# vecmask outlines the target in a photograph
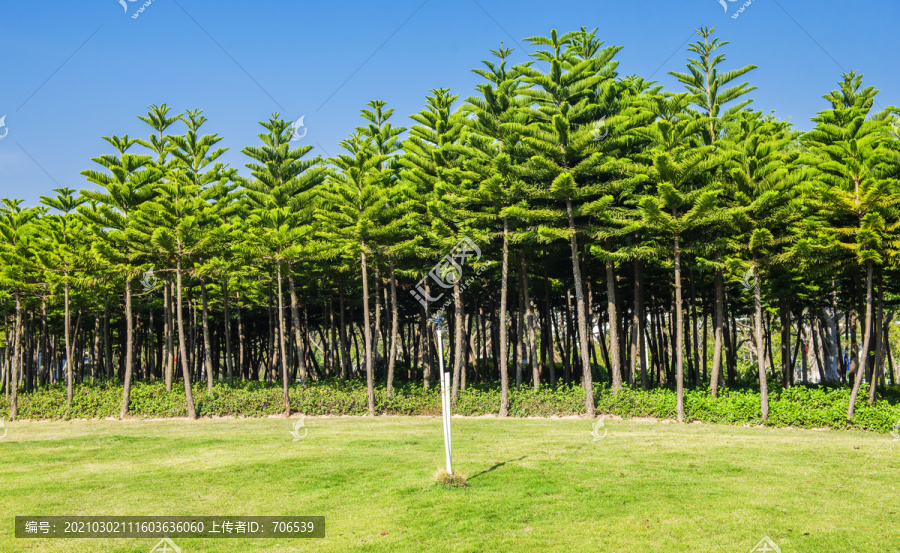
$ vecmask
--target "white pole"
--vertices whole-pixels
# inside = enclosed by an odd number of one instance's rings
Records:
[[[452,443],[451,422],[452,402],[451,398],[452,382],[451,374],[449,371],[445,373],[446,382],[445,387],[446,406],[447,404],[446,414],[447,438],[448,460],[452,455]],[[448,467],[448,472],[453,472]]]
[[[441,382],[442,408],[446,461],[446,471],[452,475],[451,451],[450,400],[450,384],[448,375],[444,370],[444,364],[442,334],[442,328],[443,318],[437,316],[434,321],[438,331],[439,359],[439,363]]]

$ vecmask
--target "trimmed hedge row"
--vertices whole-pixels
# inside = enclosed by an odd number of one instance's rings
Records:
[[[857,405],[855,421],[847,421],[845,417],[850,391],[847,387],[816,387],[796,386],[789,389],[774,388],[770,393],[770,413],[768,421],[761,421],[759,410],[759,391],[751,389],[725,390],[715,400],[704,390],[685,390],[685,421],[812,428],[859,429],[888,433],[900,424],[900,390],[890,389],[869,408],[862,393]],[[198,416],[261,416],[281,414],[283,407],[281,386],[254,382],[243,382],[230,386],[218,382],[209,394],[204,383],[195,383],[193,391]],[[367,413],[365,382],[333,379],[306,386],[296,385],[290,388],[292,409],[307,415],[363,415]],[[667,388],[643,391],[624,388],[616,395],[610,394],[607,384],[597,384],[594,389],[597,412],[629,417],[652,417],[671,420],[676,417],[676,394]],[[583,391],[578,385],[510,390],[510,415],[516,417],[581,415],[585,413]],[[134,382],[131,392],[130,415],[141,418],[162,418],[184,416],[186,405],[183,387],[175,385],[171,393],[166,393],[163,382]],[[401,384],[389,397],[383,384],[374,390],[377,413],[396,415],[440,415],[440,400],[438,387],[425,390],[421,385]],[[122,384],[104,382],[75,386],[71,418],[94,418],[119,417],[122,393]],[[65,411],[65,388],[60,385],[19,395],[19,417],[30,419],[62,419]],[[469,416],[497,414],[501,395],[497,383],[471,386],[460,393],[454,407],[454,413]],[[0,412],[9,412],[9,402],[0,396]]]

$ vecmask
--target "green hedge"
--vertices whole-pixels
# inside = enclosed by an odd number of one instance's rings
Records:
[[[863,392],[857,404],[855,422],[846,421],[845,415],[850,392],[847,387],[816,387],[796,386],[789,389],[774,388],[770,393],[770,415],[766,422],[761,421],[759,410],[759,391],[751,389],[723,390],[715,400],[704,390],[685,390],[685,421],[731,424],[759,424],[808,428],[823,427],[889,432],[900,419],[900,389],[887,390],[870,408]],[[257,382],[243,382],[230,386],[218,382],[209,394],[204,383],[195,383],[193,393],[198,416],[241,416],[256,417],[280,414],[283,408],[281,387]],[[363,415],[367,413],[365,382],[333,379],[308,386],[295,385],[290,390],[292,409],[308,415]],[[643,391],[624,388],[616,395],[611,394],[605,383],[594,387],[597,412],[629,417],[650,417],[669,419],[676,418],[676,394],[667,388]],[[515,417],[580,415],[585,413],[583,390],[576,385],[551,388],[510,390],[510,415]],[[177,384],[169,394],[161,382],[135,382],[131,392],[130,415],[143,419],[185,416],[184,388]],[[383,384],[375,389],[376,411],[381,414],[404,415],[437,415],[441,412],[438,387],[426,390],[420,385],[400,384],[389,397]],[[75,386],[71,418],[94,418],[119,417],[122,392],[121,384],[105,382]],[[19,395],[19,417],[30,419],[61,419],[65,411],[65,388],[60,385]],[[500,396],[499,384],[474,385],[460,392],[453,413],[470,416],[497,414]],[[0,412],[9,413],[8,401],[0,396]]]

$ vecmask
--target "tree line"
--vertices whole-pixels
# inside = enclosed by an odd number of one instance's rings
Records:
[[[622,47],[605,45],[589,30],[527,38],[535,50],[526,64],[510,65],[512,49],[501,47],[473,71],[484,79],[465,100],[443,88],[433,90],[408,127],[394,126],[386,101],[370,101],[337,156],[312,156],[292,123],[275,114],[260,124],[259,144],[243,148],[248,176],[221,162],[220,135],[203,133],[206,119],[199,109],[175,115],[167,104],[149,106],[146,137],[107,136],[110,149],[82,173],[91,189],[58,188],[33,208],[5,198],[0,209],[0,307],[4,313],[3,386],[15,419],[18,393],[64,382],[70,407],[76,382],[101,379],[124,383],[121,416],[128,412],[132,381],[164,379],[167,389],[183,384],[189,417],[196,417],[191,382],[261,380],[283,386],[285,414],[291,411],[288,389],[293,382],[366,377],[371,416],[376,378],[392,392],[396,381],[419,381],[429,387],[437,377],[435,303],[424,298],[446,297],[453,398],[471,383],[501,382],[500,416],[508,415],[508,387],[608,384],[612,394],[623,386],[676,388],[679,422],[684,416],[683,387],[707,387],[713,396],[725,387],[759,386],[763,419],[767,418],[769,383],[845,382],[852,387],[848,419],[862,389],[872,403],[880,386],[897,383],[890,338],[895,308],[900,195],[899,110],[877,106],[876,90],[855,73],[844,74],[808,133],[750,107],[750,66],[729,70],[715,29],[700,28],[683,72],[670,72],[685,88],[674,92],[636,75],[622,76],[615,58]],[[447,254],[462,243],[478,248],[459,262]],[[594,395],[586,393],[586,412],[594,416]]]

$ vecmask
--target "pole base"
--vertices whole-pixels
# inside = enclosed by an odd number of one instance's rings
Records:
[[[451,473],[446,471],[445,469],[440,469],[435,474],[434,479],[437,484],[450,488],[455,488],[468,487],[468,482],[466,476],[458,472]]]

